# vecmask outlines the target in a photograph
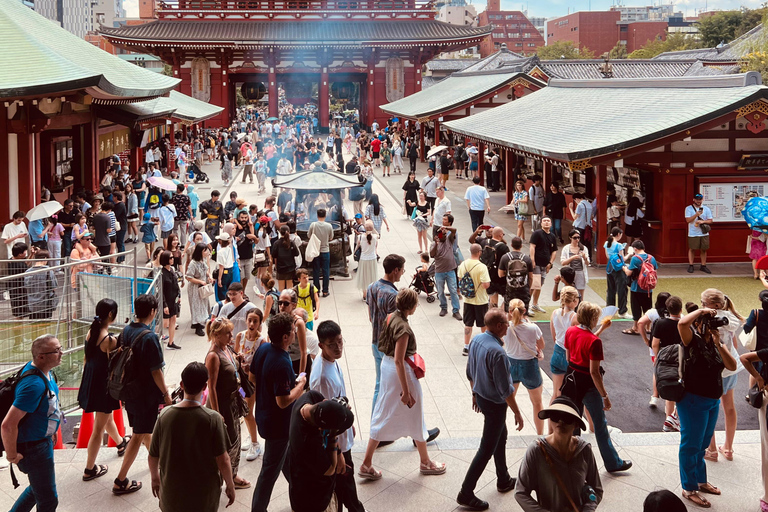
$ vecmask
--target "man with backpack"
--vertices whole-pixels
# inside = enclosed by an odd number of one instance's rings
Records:
[[[506,288],[506,281],[504,277],[500,277],[498,271],[501,258],[510,250],[504,240],[504,230],[500,227],[495,227],[486,231],[486,237],[477,239],[477,235],[481,231],[479,227],[470,237],[469,243],[473,243],[477,242],[483,249],[480,259],[487,267],[491,280],[491,285],[487,291],[490,299],[489,304],[490,307],[498,307],[498,301],[499,295],[504,295]]]
[[[531,258],[522,251],[522,239],[516,236],[511,239],[511,250],[502,256],[498,266],[498,275],[506,280],[506,286],[504,296],[504,310],[507,310],[507,306],[510,300],[515,299],[520,299],[526,306],[526,315],[532,316],[528,311],[528,307],[530,300],[530,284],[533,278],[533,264]]]
[[[228,288],[227,295],[230,301],[223,305],[218,315],[226,318],[233,323],[233,335],[247,330],[247,316],[249,311],[257,307],[257,306],[247,300],[244,295],[244,286],[239,282],[232,282]]]
[[[640,240],[635,240],[632,244],[635,253],[630,257],[629,265],[624,267],[624,272],[631,279],[630,294],[630,303],[634,324],[632,328],[621,331],[625,334],[639,334],[638,322],[644,313],[653,307],[652,292],[656,286],[657,278],[656,270],[658,266],[654,257],[646,253],[644,243]]]
[[[464,346],[461,354],[468,357],[473,325],[479,327],[482,333],[486,331],[484,320],[485,315],[488,310],[489,300],[487,289],[491,286],[491,281],[487,266],[480,261],[483,249],[479,244],[473,243],[470,247],[470,259],[462,262],[458,269],[459,280],[458,285],[460,292],[464,298],[464,303],[462,319],[464,324]]]
[[[138,454],[139,449],[142,444],[149,446],[161,403],[170,406],[172,402],[163,374],[164,363],[163,354],[159,339],[150,326],[154,322],[158,307],[158,300],[152,295],[144,294],[137,297],[134,302],[134,309],[137,320],[126,326],[118,339],[118,350],[123,350],[112,358],[117,362],[125,360],[125,365],[116,367],[110,363],[109,384],[110,394],[123,401],[133,434],[126,448],[121,468],[114,482],[112,492],[116,495],[122,495],[138,491],[142,486],[141,482],[128,480],[127,474]]]
[[[447,300],[445,294],[445,287],[447,283],[451,302],[453,319],[464,320],[459,312],[460,303],[457,288],[457,278],[456,273],[457,265],[453,247],[456,235],[456,229],[450,225],[454,218],[449,213],[443,217],[443,225],[435,230],[434,240],[430,248],[430,256],[434,259],[436,288],[440,305],[440,317],[447,316]]]
[[[53,451],[54,439],[63,416],[59,406],[59,389],[51,370],[60,365],[62,357],[62,345],[55,336],[47,334],[34,339],[31,350],[33,357],[16,376],[7,378],[0,386],[0,401],[3,405],[2,443],[8,462],[17,465],[19,469],[28,476],[29,485],[16,500],[12,510],[31,510],[34,506],[38,512],[55,511],[58,505]]]

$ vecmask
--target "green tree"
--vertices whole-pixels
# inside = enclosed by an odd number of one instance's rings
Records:
[[[617,42],[617,44],[610,51],[608,55],[610,59],[625,59],[628,57],[627,52],[626,45]]]
[[[702,46],[706,48],[710,48],[715,47],[722,43],[728,43],[737,37],[737,32],[742,26],[745,14],[740,11],[723,11],[710,16],[703,18],[699,21],[699,29]]]
[[[630,53],[628,58],[633,59],[650,59],[660,54],[665,52],[686,50],[700,48],[701,45],[695,38],[683,33],[670,33],[665,40],[656,39],[649,41],[641,48]]]
[[[739,26],[738,26],[734,35],[738,38],[758,25],[763,22],[763,18],[768,12],[768,8],[766,8],[766,4],[763,4],[763,7],[756,9],[746,9],[743,11],[742,20]]]
[[[576,59],[594,59],[594,53],[585,47],[580,49],[574,46],[573,42],[569,41],[560,41],[538,48],[536,53],[541,60]]]

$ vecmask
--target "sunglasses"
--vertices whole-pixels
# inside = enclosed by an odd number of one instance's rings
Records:
[[[287,307],[293,304],[291,303],[293,302],[288,301],[278,301],[278,305]]]
[[[560,412],[552,412],[549,416],[550,420],[555,423],[562,422],[566,424],[572,425],[576,424],[578,420],[573,416],[569,414]]]
[[[570,238],[573,240],[579,240],[580,238],[580,236],[574,236]]]

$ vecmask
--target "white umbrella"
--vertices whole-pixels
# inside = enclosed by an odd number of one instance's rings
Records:
[[[448,149],[448,147],[443,145],[439,145],[431,148],[426,157],[430,157],[444,150]]]
[[[153,186],[160,188],[162,190],[170,191],[174,191],[177,189],[177,185],[173,181],[166,178],[160,177],[150,177],[147,181]]]
[[[28,220],[33,221],[48,218],[64,208],[58,201],[49,201],[40,204],[28,211],[26,216]]]

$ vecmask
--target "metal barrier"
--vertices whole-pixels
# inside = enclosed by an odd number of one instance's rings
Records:
[[[84,260],[61,259],[66,263],[49,267],[51,260],[4,260],[0,280],[1,299],[0,304],[0,380],[17,371],[31,359],[31,342],[42,334],[53,334],[59,339],[64,350],[61,365],[53,370],[61,391],[60,402],[63,411],[68,412],[78,408],[77,395],[82,375],[85,337],[93,321],[96,305],[102,298],[111,298],[118,303],[118,317],[109,329],[117,335],[133,318],[133,302],[137,296],[145,293],[155,295],[160,305],[151,326],[158,334],[162,335],[162,281],[161,272],[138,266],[135,250]],[[126,263],[113,263],[119,255],[125,257]]]

